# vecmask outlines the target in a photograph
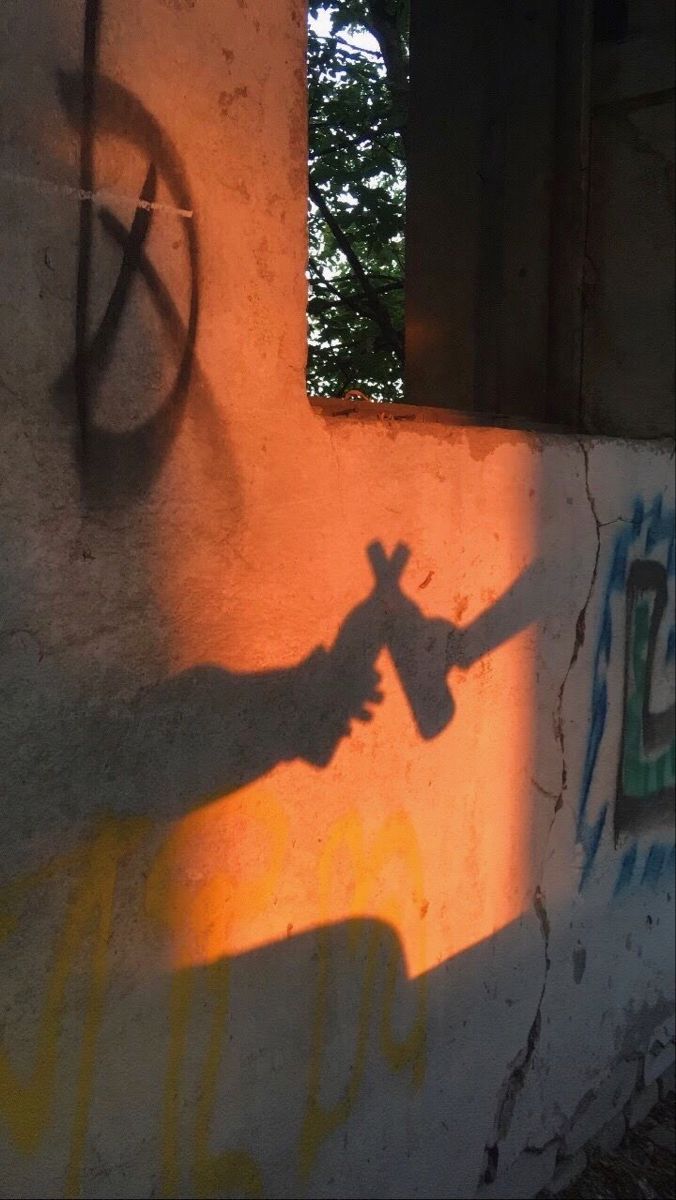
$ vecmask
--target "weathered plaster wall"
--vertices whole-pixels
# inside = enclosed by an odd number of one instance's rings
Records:
[[[0,658],[1,904],[0,1195],[437,1196],[530,1194],[630,1099],[639,1077],[650,1086],[672,1057],[673,833],[662,802],[673,795],[673,475],[669,447],[459,429],[424,412],[408,421],[334,415],[310,409],[304,393],[305,214],[304,5],[293,0],[104,0],[83,52],[83,18],[93,4],[7,0],[2,9],[1,267]],[[353,719],[372,692],[374,663],[385,695],[368,724]],[[82,122],[82,71],[96,63],[95,106]],[[77,189],[107,193],[82,204]]]

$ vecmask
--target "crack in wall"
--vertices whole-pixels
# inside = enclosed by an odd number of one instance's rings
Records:
[[[544,946],[544,973],[535,1013],[528,1032],[525,1044],[511,1063],[499,1097],[495,1121],[495,1134],[493,1142],[485,1145],[484,1164],[480,1184],[490,1184],[496,1179],[499,1166],[499,1144],[509,1132],[518,1098],[524,1087],[540,1038],[542,1023],[542,1010],[551,962],[549,950],[550,926],[543,889],[538,883],[533,898],[533,906],[540,925]],[[605,524],[613,524],[624,519],[620,517],[605,523],[600,521],[590,483],[588,447],[580,439],[579,444],[584,460],[584,477],[585,491],[595,526],[596,540],[592,572],[584,602],[577,616],[572,652],[565,674],[558,691],[553,717],[554,735],[561,754],[561,781],[559,794],[546,793],[555,802],[551,822],[546,836],[541,875],[546,861],[546,852],[556,817],[562,806],[567,783],[566,744],[563,722],[563,705],[567,683],[585,641],[588,608],[595,588],[601,552],[601,530]],[[534,786],[544,794],[545,790],[533,779]]]
[[[541,1014],[551,962],[549,951],[550,925],[544,894],[538,884],[534,892],[533,905],[540,927],[544,945],[544,973],[535,1013],[530,1026],[525,1044],[509,1065],[508,1074],[500,1093],[495,1121],[495,1137],[493,1143],[485,1145],[484,1167],[478,1185],[491,1183],[496,1179],[499,1163],[499,1142],[505,1138],[510,1128],[518,1097],[523,1089],[539,1042],[542,1024]]]
[[[560,799],[560,793],[555,793],[542,786],[534,776],[531,776],[531,784],[538,792],[541,795],[545,798],[553,800],[558,803]]]
[[[570,660],[558,692],[553,717],[554,735],[561,754],[561,789],[555,805],[554,817],[563,805],[563,797],[567,787],[567,773],[565,735],[563,723],[563,706],[565,691],[569,677],[576,663],[586,637],[586,627],[587,613],[596,582],[600,557],[601,543],[601,529],[604,525],[599,518],[594,497],[591,491],[589,473],[589,452],[583,441],[578,441],[584,460],[584,474],[585,490],[591,513],[595,524],[596,536],[596,545],[592,573],[586,596],[576,621],[574,643]],[[618,516],[617,521],[624,520]]]

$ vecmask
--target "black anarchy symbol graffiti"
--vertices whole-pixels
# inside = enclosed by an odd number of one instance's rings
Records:
[[[79,130],[82,138],[81,211],[75,329],[75,354],[53,387],[57,398],[75,397],[78,426],[78,458],[83,486],[88,499],[129,499],[145,492],[161,466],[183,418],[190,383],[202,378],[193,360],[198,320],[198,241],[186,179],[180,157],[160,125],[132,92],[103,75],[96,78],[96,114],[90,64],[82,76],[59,72],[59,88],[62,105],[71,124]],[[96,422],[92,405],[112,357],[122,318],[136,276],[142,279],[173,345],[178,349],[179,359],[173,383],[158,409],[142,424],[126,432],[109,431]],[[102,227],[122,251],[118,275],[101,320],[93,334],[87,333],[91,266],[93,184],[92,155],[94,115],[98,131],[124,137],[146,154],[149,164],[131,227],[127,230],[110,209],[103,207],[97,215]],[[190,279],[188,316],[185,322],[169,291],[147,255],[145,245],[154,215],[159,170],[167,185],[187,241]]]

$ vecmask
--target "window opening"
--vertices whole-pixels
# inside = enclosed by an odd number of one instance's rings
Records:
[[[455,411],[458,421],[634,436],[673,435],[673,218],[667,162],[673,162],[673,4],[644,5],[638,0],[310,0],[309,13],[310,212],[308,389],[313,397],[367,399]]]
[[[385,403],[404,399],[404,237],[406,186],[406,130],[408,110],[408,0],[343,0],[334,4],[320,1],[309,4],[308,47],[309,99],[309,333],[308,388],[311,394],[337,397],[357,395]]]

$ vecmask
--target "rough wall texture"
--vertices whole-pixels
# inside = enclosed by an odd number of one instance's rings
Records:
[[[102,4],[5,1],[0,16],[3,47],[0,264],[2,321],[0,507],[0,876],[0,1196],[502,1196],[532,1192],[630,1099],[639,1077],[647,1088],[673,1058],[673,828],[674,494],[669,448],[456,428],[422,414],[410,420],[346,418],[311,410],[304,393],[305,214],[304,5],[295,0],[107,0]],[[376,668],[384,698],[370,723],[354,719],[372,700]]]

